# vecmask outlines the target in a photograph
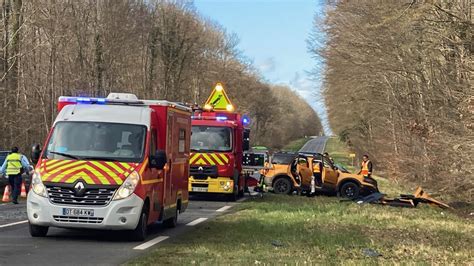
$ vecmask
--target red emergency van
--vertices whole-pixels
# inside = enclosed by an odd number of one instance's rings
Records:
[[[242,172],[243,151],[249,150],[249,135],[250,131],[247,127],[250,121],[248,117],[234,111],[234,107],[226,94],[223,85],[218,82],[203,108],[195,110],[192,120],[191,150],[190,163],[189,192],[195,194],[209,193],[212,194],[226,194],[230,200],[235,201],[239,196],[243,196],[245,185],[245,178]]]
[[[185,211],[188,204],[188,186],[191,125],[191,108],[176,103],[156,100],[139,100],[134,94],[112,93],[106,98],[68,97],[60,97],[58,103],[59,113],[42,150],[32,157],[38,158],[27,202],[27,211],[31,235],[35,237],[46,236],[49,226],[60,227],[123,230],[129,230],[133,239],[142,240],[146,238],[148,225],[160,220],[166,225],[172,227],[176,226],[179,213]]]

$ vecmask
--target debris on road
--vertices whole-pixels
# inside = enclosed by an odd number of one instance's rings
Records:
[[[276,247],[283,247],[284,245],[285,244],[278,240],[272,240],[271,244]]]
[[[394,198],[389,198],[384,194],[377,192],[356,200],[358,204],[370,203],[374,203],[398,207],[407,207],[412,208],[416,207],[420,203],[425,203],[443,208],[451,208],[450,206],[444,203],[433,198],[420,187],[419,186],[413,194],[401,194],[400,197]]]
[[[368,248],[364,248],[362,251],[363,254],[368,257],[378,257],[383,255],[381,254],[375,250],[373,249]]]

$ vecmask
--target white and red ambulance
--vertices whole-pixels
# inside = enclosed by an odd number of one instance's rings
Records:
[[[129,230],[133,239],[142,240],[146,238],[147,226],[157,221],[161,221],[168,226],[172,227],[176,226],[179,213],[185,211],[188,203],[188,186],[191,125],[191,109],[178,103],[155,100],[140,100],[133,94],[112,93],[106,98],[68,97],[60,97],[58,104],[59,113],[42,150],[32,157],[38,158],[27,202],[27,211],[31,235],[37,237],[46,235],[50,226],[56,227],[123,230]]]

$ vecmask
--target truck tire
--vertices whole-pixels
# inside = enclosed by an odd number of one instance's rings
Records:
[[[163,222],[164,226],[168,228],[175,228],[177,225],[179,212],[178,207],[176,207],[175,214],[176,215],[172,217],[167,219]]]
[[[44,237],[47,235],[49,227],[45,226],[34,225],[30,223],[29,224],[29,231],[31,236],[34,237]]]
[[[238,194],[239,194],[237,190],[234,190],[232,194],[228,194],[227,197],[227,201],[234,202],[238,199]]]
[[[131,231],[131,239],[135,241],[142,241],[146,239],[147,235],[147,224],[148,216],[145,210],[143,208],[136,228],[135,229]]]
[[[279,194],[290,194],[292,191],[292,187],[291,183],[289,179],[284,177],[280,177],[276,179],[273,184],[273,189],[274,193]]]
[[[350,199],[354,199],[359,197],[360,189],[359,185],[353,182],[345,182],[341,187],[339,192],[341,197]]]

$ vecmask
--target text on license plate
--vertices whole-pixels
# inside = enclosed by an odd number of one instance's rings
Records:
[[[63,215],[68,216],[80,216],[93,217],[94,215],[94,210],[92,209],[81,209],[67,208],[63,208]]]
[[[197,192],[207,192],[208,190],[208,188],[206,187],[192,187],[192,191]]]

